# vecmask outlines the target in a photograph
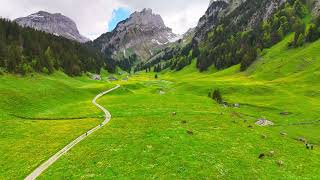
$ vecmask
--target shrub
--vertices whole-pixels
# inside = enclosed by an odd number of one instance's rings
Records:
[[[22,74],[25,75],[33,72],[33,71],[32,67],[28,64],[24,63],[22,66]]]
[[[6,74],[5,73],[5,69],[1,67],[0,68],[0,75]]]
[[[45,74],[49,74],[49,70],[45,67],[43,67],[42,72]]]
[[[311,24],[307,32],[306,39],[306,41],[311,42],[313,42],[317,40],[318,38],[319,40],[320,34],[316,25],[317,24]]]
[[[300,34],[298,38],[296,43],[296,47],[302,46],[304,44],[305,40],[305,36],[302,34]]]
[[[222,96],[219,89],[215,89],[217,90],[214,90],[212,97],[214,101],[215,100],[217,103],[222,104],[223,100],[222,101]]]

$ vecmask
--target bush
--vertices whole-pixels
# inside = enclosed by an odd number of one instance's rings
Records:
[[[28,64],[26,64],[26,63],[22,65],[22,74],[25,75],[33,72],[33,71],[32,67]]]
[[[299,47],[303,45],[305,41],[305,36],[302,34],[300,34],[298,38],[296,43],[296,47]]]
[[[216,101],[217,103],[222,104],[223,100],[222,101],[222,96],[219,89],[215,89],[217,90],[214,90],[212,97],[212,99]]]
[[[307,32],[306,39],[306,41],[311,42],[313,42],[317,40],[317,38],[318,40],[320,36],[320,32],[319,32],[317,27],[316,24],[311,24]]]
[[[45,67],[43,67],[42,72],[45,74],[49,74],[49,70]]]
[[[0,75],[4,75],[5,73],[5,69],[1,67],[0,68]]]

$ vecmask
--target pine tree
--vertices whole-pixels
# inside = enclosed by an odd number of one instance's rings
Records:
[[[306,37],[306,41],[311,42],[313,42],[317,40],[317,38],[318,40],[320,36],[320,32],[319,32],[317,27],[316,24],[311,24],[309,27]]]
[[[47,68],[49,73],[53,73],[54,71],[54,64],[55,60],[53,56],[53,54],[50,47],[49,46],[45,52],[44,56],[45,58],[45,63],[44,61],[46,68]]]
[[[11,45],[9,48],[8,52],[8,56],[6,60],[6,66],[8,71],[12,73],[18,73],[19,71],[18,67],[20,64],[22,60],[22,52],[21,48],[20,48],[16,45]]]
[[[304,44],[305,40],[305,36],[302,34],[300,34],[298,38],[296,43],[296,47],[302,46]]]
[[[305,10],[303,3],[302,4],[301,0],[296,0],[294,3],[293,7],[294,9],[295,14],[300,17],[302,18],[305,14],[306,13]]]
[[[294,24],[293,25],[293,30],[295,33],[294,39],[292,43],[294,46],[298,46],[303,45],[300,43],[303,43],[302,38],[303,37],[305,36],[303,35],[305,32],[305,24],[301,21],[303,20],[296,20]],[[301,45],[298,45],[298,42],[300,36],[300,40],[299,44]]]

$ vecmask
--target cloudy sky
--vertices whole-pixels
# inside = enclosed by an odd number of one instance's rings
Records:
[[[23,17],[41,10],[53,13],[61,13],[71,18],[77,23],[80,33],[92,39],[93,39],[113,28],[116,23],[135,11],[139,11],[145,8],[152,8],[155,13],[160,14],[163,18],[165,23],[168,27],[172,28],[175,33],[182,34],[190,28],[195,26],[200,18],[205,12],[209,4],[209,0],[0,0],[0,16],[5,18],[14,19],[19,17]]]

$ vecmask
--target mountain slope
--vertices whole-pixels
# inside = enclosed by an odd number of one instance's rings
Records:
[[[24,17],[18,18],[13,21],[17,22],[20,25],[24,27],[30,27],[35,29],[38,30],[44,31],[48,33],[53,34],[57,36],[61,36],[78,42],[83,43],[90,41],[89,39],[81,35],[78,30],[75,22],[69,18],[58,13],[54,14],[42,11],[37,12],[26,17]]]
[[[111,53],[114,58],[120,60],[135,54],[141,59],[139,60],[145,60],[152,56],[156,50],[165,46],[169,43],[173,41],[177,40],[178,36],[172,32],[170,28],[166,27],[160,15],[153,13],[151,9],[144,9],[140,12],[136,12],[131,14],[129,18],[119,23],[113,31],[104,34],[98,38],[94,42],[95,46],[99,48],[103,52],[107,53]],[[112,52],[106,52],[106,49],[110,50]]]
[[[222,0],[220,1],[213,1],[210,6],[204,17],[200,19],[198,27],[195,30],[195,35],[191,43],[181,48],[174,47],[169,50],[163,51],[153,58],[151,63],[141,65],[138,70],[145,69],[150,69],[150,67],[155,66],[157,71],[169,68],[179,70],[190,64],[192,59],[197,59],[197,68],[201,71],[206,71],[212,66],[219,70],[227,68],[237,64],[241,64],[241,70],[245,70],[261,55],[261,51],[272,46],[280,41],[291,32],[295,32],[295,37],[289,45],[291,47],[296,47],[300,46],[306,42],[311,42],[319,38],[320,32],[317,30],[320,26],[320,19],[315,12],[317,8],[318,0],[303,1],[299,0],[288,1],[284,0],[263,0],[259,1],[253,0],[240,1],[232,0]]]
[[[256,26],[260,22],[269,18],[280,6],[286,2],[286,0],[263,0],[259,1],[245,0],[219,0],[217,1],[212,1],[209,6],[209,7],[204,16],[200,19],[198,24],[196,28],[196,32],[195,39],[199,41],[204,38],[207,32],[211,30],[211,29],[219,24],[223,19],[227,18],[231,19],[230,22],[240,27],[247,28],[251,27],[252,28]]]
[[[15,22],[0,19],[0,73],[5,72],[16,74],[21,74],[23,75],[35,72],[50,74],[56,71],[62,71],[71,76],[80,75],[85,72],[99,73],[102,68],[106,68],[110,71],[115,68],[112,61],[103,57],[101,53],[89,45],[80,43],[61,37],[60,37],[30,28],[21,27]]]

